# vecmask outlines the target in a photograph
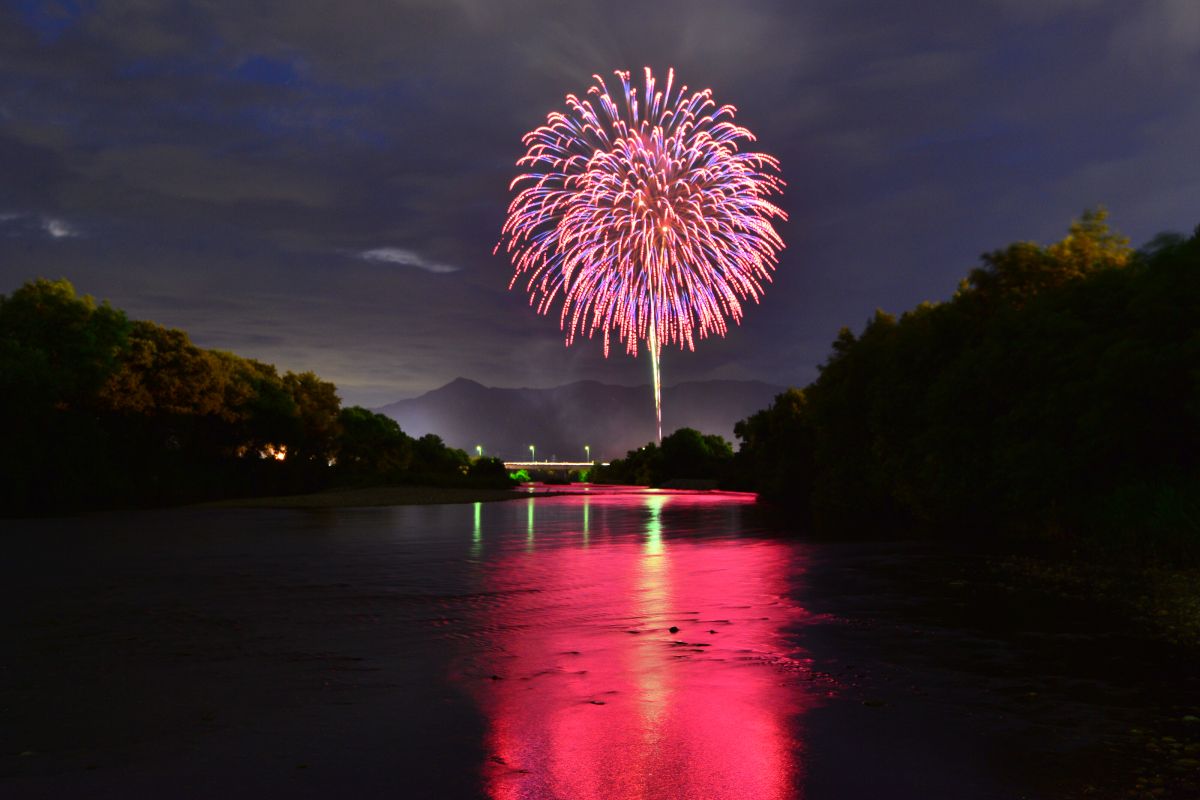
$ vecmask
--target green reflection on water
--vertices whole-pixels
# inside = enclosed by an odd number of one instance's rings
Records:
[[[583,504],[583,543],[586,547],[589,543],[590,527],[590,498],[585,497]]]
[[[535,541],[535,510],[534,512],[535,500],[532,496],[527,499],[527,549],[532,549]]]
[[[479,556],[482,546],[482,531],[481,520],[482,502],[475,502],[473,511],[474,513],[474,519],[472,541],[471,552],[472,556]]]
[[[646,538],[644,550],[648,555],[661,554],[663,550],[661,512],[668,499],[665,495],[650,494],[646,498],[646,506],[649,512],[645,530]]]

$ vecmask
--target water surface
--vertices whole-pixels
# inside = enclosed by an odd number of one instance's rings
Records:
[[[802,712],[813,698],[796,673],[807,670],[807,659],[785,633],[806,615],[789,593],[790,582],[803,568],[802,548],[782,540],[746,537],[743,515],[752,497],[641,493],[633,497],[580,496],[525,500],[525,535],[480,542],[481,585],[491,602],[467,620],[471,639],[457,668],[487,719],[487,790],[496,798],[793,797],[802,765]],[[512,508],[491,506],[484,513],[510,516]]]
[[[12,645],[0,659],[0,795],[18,797],[92,796],[253,797],[269,795],[470,798],[801,798],[1054,797],[1105,778],[1104,739],[1152,706],[1135,663],[1115,672],[1088,653],[1134,653],[1127,640],[1082,613],[1076,620],[1013,594],[973,607],[963,593],[963,562],[939,560],[913,545],[808,543],[784,521],[768,521],[744,495],[596,490],[475,505],[323,510],[176,510],[4,523],[5,558],[0,566],[0,634]]]

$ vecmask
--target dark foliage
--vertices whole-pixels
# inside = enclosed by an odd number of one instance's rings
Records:
[[[224,352],[197,348],[183,332],[127,318],[122,312],[77,295],[68,281],[37,280],[0,299],[0,447],[0,514],[51,513],[91,508],[169,503],[230,496],[309,491],[337,484],[412,482],[500,486],[495,465],[471,464],[464,452],[446,447],[436,435],[413,441],[390,419],[358,407],[342,408],[335,387],[311,372],[278,374],[273,366]]]
[[[730,444],[719,435],[705,435],[692,428],[682,428],[663,438],[661,446],[651,443],[627,453],[625,458],[612,461],[609,465],[594,468],[589,478],[595,483],[659,486],[670,481],[715,481],[722,483],[729,479],[729,471],[733,461],[733,452]]]
[[[1048,538],[1069,544],[1179,559],[1196,558],[1200,543],[1200,237],[1161,236],[1137,254],[1107,228],[1103,211],[1084,214],[1064,240],[1047,248],[1024,242],[987,255],[948,303],[921,305],[897,318],[878,311],[859,337],[843,328],[817,380],[802,391],[792,390],[737,426],[739,471],[766,498],[797,503],[815,525],[828,529],[916,528],[956,535],[1012,535]]]

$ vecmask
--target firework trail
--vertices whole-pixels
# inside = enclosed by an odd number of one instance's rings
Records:
[[[623,92],[615,99],[599,75],[584,98],[566,95],[567,112],[550,112],[545,124],[522,137],[526,152],[516,163],[523,171],[509,186],[516,191],[500,235],[515,268],[510,290],[524,274],[531,305],[545,315],[561,300],[560,325],[570,346],[577,335],[602,333],[607,357],[613,332],[634,357],[644,339],[651,357],[658,435],[661,442],[660,348],[676,344],[694,351],[696,338],[727,333],[727,320],[740,323],[744,299],[757,302],[784,245],[771,220],[787,218],[785,212],[768,199],[782,191],[778,160],[766,154],[740,151],[739,144],[756,140],[750,131],[734,123],[735,107],[715,105],[709,89],[689,94],[687,86],[676,86],[673,69],[659,90],[650,68],[646,68],[644,95],[630,85],[630,72],[616,71]]]

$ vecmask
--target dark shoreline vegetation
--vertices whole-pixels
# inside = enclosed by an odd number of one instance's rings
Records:
[[[503,501],[520,497],[529,497],[527,493],[510,488],[489,488],[478,486],[444,486],[391,484],[374,486],[332,488],[309,493],[274,496],[257,496],[211,501],[199,505],[205,508],[240,508],[305,509],[414,505],[436,505]]]
[[[948,302],[922,304],[897,318],[878,310],[859,336],[843,327],[813,384],[778,395],[772,405],[734,426],[740,449],[710,445],[692,464],[707,464],[689,475],[715,480],[724,488],[756,491],[792,527],[826,538],[932,537],[983,554],[982,580],[1087,601],[1133,620],[1158,639],[1191,649],[1200,646],[1200,226],[1191,237],[1163,234],[1136,252],[1108,228],[1103,210],[1084,213],[1061,242],[1045,247],[1023,241],[984,255]],[[594,480],[662,485],[677,473],[668,452],[700,451],[696,431],[679,432],[596,471]]]
[[[129,320],[122,311],[77,295],[69,282],[38,279],[0,299],[0,403],[5,404],[0,427],[0,516],[66,513],[109,508],[170,505],[220,499],[298,494],[336,488],[394,485],[486,490],[510,489],[513,484],[499,459],[471,457],[431,434],[415,439],[405,434],[394,420],[357,406],[342,407],[334,385],[311,372],[279,374],[274,366],[226,352],[195,347],[184,332],[145,321]]]
[[[1137,252],[1109,228],[1101,210],[1085,212],[1062,241],[1045,247],[1023,241],[984,255],[948,302],[921,304],[898,318],[878,310],[859,335],[843,327],[816,382],[787,392],[734,428],[741,448],[686,427],[591,472],[592,481],[687,488],[714,486],[758,492],[766,503],[785,504],[793,525],[827,536],[851,536],[878,530],[1031,546],[1034,552],[1194,567],[1200,560],[1200,243],[1200,227],[1191,238],[1165,233]],[[497,459],[472,459],[434,435],[409,438],[392,419],[359,407],[341,407],[334,385],[309,372],[279,374],[272,365],[192,345],[184,332],[129,319],[120,311],[77,295],[67,281],[37,280],[0,299],[0,394],[5,404],[0,502],[6,516],[287,495],[386,485],[505,489],[514,483]]]
[[[1137,252],[1107,226],[1104,210],[1085,212],[1062,241],[1046,247],[1024,241],[985,255],[948,302],[922,304],[898,317],[878,310],[859,335],[843,327],[816,381],[778,396],[771,406],[738,423],[739,452],[687,430],[632,452],[596,474],[594,480],[658,485],[670,477],[713,478],[727,488],[757,491],[764,501],[784,504],[795,525],[827,535],[850,536],[886,529],[909,534],[1018,544],[1051,558],[1070,555],[1195,567],[1200,561],[1200,227],[1190,238],[1164,233]],[[674,465],[683,450],[698,468],[684,475]]]

